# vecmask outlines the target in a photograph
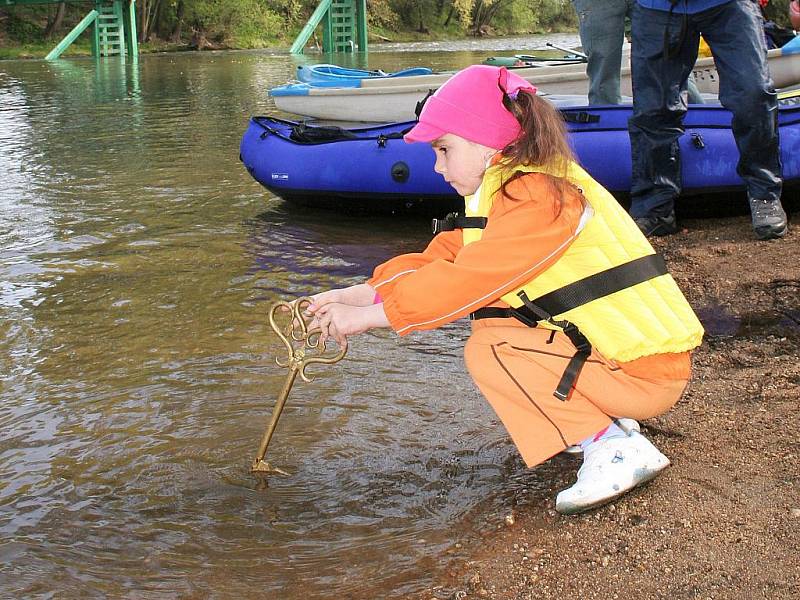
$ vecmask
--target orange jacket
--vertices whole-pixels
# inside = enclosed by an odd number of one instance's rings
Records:
[[[567,241],[573,236],[583,210],[581,195],[570,187],[564,195],[562,204],[549,176],[535,173],[518,178],[506,187],[510,197],[498,192],[489,215],[488,224],[480,240],[463,247],[461,230],[440,233],[431,242],[424,252],[398,256],[377,267],[369,282],[382,297],[387,317],[393,329],[402,336],[414,330],[432,329],[465,316],[479,308],[496,303],[502,295],[515,289],[550,266],[565,250]]]
[[[550,176],[539,173],[530,173],[507,184],[507,196],[499,191],[493,202],[487,225],[480,240],[463,247],[463,231],[457,230],[437,234],[423,252],[400,255],[378,266],[368,282],[381,296],[387,317],[393,329],[401,336],[416,330],[433,329],[466,316],[480,307],[505,304],[499,301],[500,296],[517,288],[551,266],[565,251],[576,231],[583,208],[581,193],[569,186],[564,186],[563,193],[559,193]],[[688,377],[690,370],[690,352],[645,357],[619,366],[632,375],[655,378],[663,377],[671,379]]]

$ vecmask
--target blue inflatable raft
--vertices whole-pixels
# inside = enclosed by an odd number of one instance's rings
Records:
[[[253,117],[241,141],[240,158],[253,177],[273,193],[285,199],[325,205],[333,200],[368,200],[379,209],[384,202],[396,207],[431,200],[454,200],[456,192],[433,170],[435,155],[428,144],[406,144],[401,135],[413,126],[414,121],[353,129],[307,124],[266,117]],[[565,107],[561,109],[568,126],[570,140],[578,160],[591,175],[613,193],[630,192],[631,172],[630,146],[627,126],[632,107],[624,106]],[[731,113],[718,105],[691,105],[685,120],[686,132],[681,139],[683,189],[686,194],[744,188],[743,182],[736,172],[739,155],[730,129]],[[779,109],[781,153],[786,183],[800,183],[800,105],[784,101]]]
[[[396,72],[387,73],[380,70],[367,70],[347,68],[331,64],[315,64],[311,65],[301,65],[297,67],[297,78],[300,82],[319,87],[360,87],[362,79],[387,79],[421,75],[432,75],[432,70],[425,67],[417,67],[404,69]]]

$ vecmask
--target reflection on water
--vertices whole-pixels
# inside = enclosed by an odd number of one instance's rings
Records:
[[[281,347],[266,325],[266,309],[272,301],[360,281],[375,264],[399,252],[419,249],[428,238],[426,221],[395,217],[357,218],[287,206],[265,193],[238,163],[237,147],[249,115],[272,111],[265,89],[288,80],[295,67],[291,59],[267,51],[143,56],[137,61],[0,62],[0,361],[0,586],[9,597],[55,597],[70,589],[76,597],[242,597],[399,597],[426,584],[446,549],[484,520],[534,496],[548,480],[548,471],[525,472],[504,432],[465,374],[461,354],[468,327],[463,323],[401,340],[384,331],[356,339],[346,360],[320,372],[314,383],[296,383],[270,448],[270,459],[293,473],[260,492],[247,470],[286,373],[272,362]],[[482,58],[477,52],[406,53],[400,48],[371,55],[370,66],[387,69],[424,63],[451,68]]]

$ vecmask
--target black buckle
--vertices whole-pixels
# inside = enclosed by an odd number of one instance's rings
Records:
[[[524,306],[534,315],[540,320],[544,321],[553,322],[553,316],[540,307],[531,302],[524,290],[520,290],[517,295],[523,303]]]
[[[562,329],[564,333],[579,352],[586,352],[590,353],[592,348],[591,344],[585,336],[580,331],[574,323],[562,321],[563,324]]]
[[[434,236],[445,231],[451,231],[455,229],[455,221],[458,216],[458,213],[450,213],[443,218],[432,218],[432,231]]]

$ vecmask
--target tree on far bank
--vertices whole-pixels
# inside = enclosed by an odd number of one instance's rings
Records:
[[[55,32],[56,32],[61,28],[66,12],[66,2],[60,2],[57,6],[55,14],[52,19],[49,19],[43,35],[45,39],[51,39]]]

